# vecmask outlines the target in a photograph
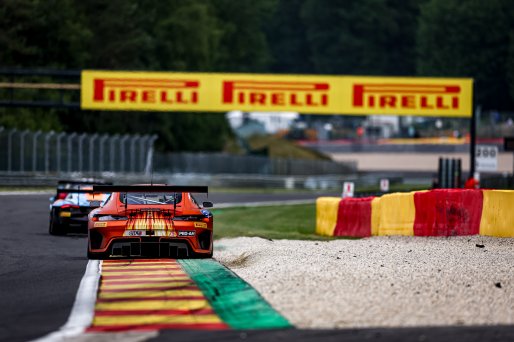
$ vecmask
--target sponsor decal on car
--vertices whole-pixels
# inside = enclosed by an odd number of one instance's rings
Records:
[[[196,232],[194,231],[178,231],[178,236],[195,236]]]
[[[100,227],[107,227],[107,222],[95,222],[94,225],[95,228]]]
[[[203,222],[194,222],[194,227],[197,228],[207,228],[207,223]]]
[[[122,236],[141,237],[149,236],[156,237],[177,237],[177,233],[176,231],[154,230],[126,230]]]

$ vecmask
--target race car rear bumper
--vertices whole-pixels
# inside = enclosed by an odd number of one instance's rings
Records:
[[[81,216],[77,217],[62,217],[58,218],[58,224],[63,227],[66,227],[66,231],[75,231],[79,232],[86,233],[88,225],[87,216],[79,217]]]
[[[191,256],[189,244],[185,241],[178,241],[166,239],[161,239],[157,241],[149,241],[141,240],[143,241],[125,240],[114,240],[111,244],[109,249],[110,251],[110,256],[115,257],[153,257],[166,258],[170,257],[175,258],[186,258]]]
[[[186,258],[202,256],[211,256],[210,245],[208,249],[202,250],[193,248],[190,242],[187,238],[152,237],[123,237],[111,239],[105,248],[98,249],[100,243],[96,241],[95,232],[90,230],[90,251],[93,253],[101,253],[106,257],[120,258],[127,257],[135,258],[139,257],[158,258]]]

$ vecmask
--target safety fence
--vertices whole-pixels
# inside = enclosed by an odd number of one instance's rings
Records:
[[[322,197],[317,199],[316,228],[317,234],[331,236],[345,236],[360,237],[393,235],[416,236],[444,236],[481,235],[501,237],[514,237],[514,213],[510,207],[514,201],[514,191],[504,190],[476,190],[454,189],[439,189],[437,190],[387,194],[381,197],[349,198]]]
[[[152,135],[118,135],[54,132],[48,132],[11,129],[7,130],[0,126],[0,172],[15,173],[65,173],[76,172],[93,173],[109,171],[113,172],[136,173],[149,172],[152,163],[153,145],[158,136]]]
[[[271,175],[341,175],[355,172],[357,167],[355,162],[348,162],[342,163],[325,160],[304,160],[277,158],[270,158],[263,156],[243,156],[220,153],[171,153],[167,154],[156,154],[154,158],[154,167],[156,171],[171,173],[225,174],[248,174]]]

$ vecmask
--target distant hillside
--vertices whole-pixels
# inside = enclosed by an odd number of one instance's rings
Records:
[[[274,136],[269,135],[265,136],[257,135],[249,138],[247,142],[252,151],[263,155],[267,155],[272,158],[286,158],[293,159],[316,160],[331,160],[331,158],[323,153],[300,146],[290,141]]]

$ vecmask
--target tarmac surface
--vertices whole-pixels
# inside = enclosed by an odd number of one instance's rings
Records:
[[[26,341],[35,339],[57,330],[65,323],[70,313],[80,281],[87,265],[86,250],[87,239],[85,235],[72,235],[61,237],[48,235],[48,194],[37,195],[8,195],[0,196],[0,206],[3,212],[0,222],[0,294],[0,341]],[[169,330],[161,332],[150,341],[267,341],[271,340],[280,341],[440,341],[501,341],[514,340],[514,326],[491,326],[487,327],[472,327],[368,329],[320,330],[302,330],[294,329],[266,331],[179,331]],[[266,200],[301,200],[318,198],[319,194],[306,193],[292,194],[235,194],[209,194],[209,200],[219,203],[235,203],[258,202]],[[115,336],[109,335],[104,337],[92,336],[84,341],[111,341]]]

